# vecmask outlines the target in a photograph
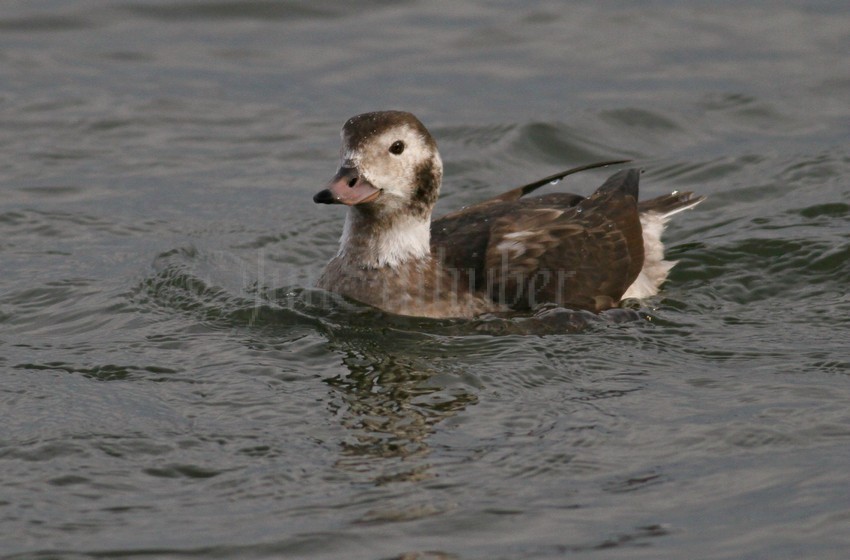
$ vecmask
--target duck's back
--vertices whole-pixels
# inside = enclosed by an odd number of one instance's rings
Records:
[[[492,298],[495,302],[516,309],[524,309],[547,303],[597,311],[614,306],[637,277],[643,264],[643,240],[637,201],[638,195],[639,171],[633,169],[616,173],[590,197],[561,193],[510,200],[494,199],[435,220],[432,225],[432,253],[465,285]]]

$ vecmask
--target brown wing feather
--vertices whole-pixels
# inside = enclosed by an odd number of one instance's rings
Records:
[[[462,276],[469,276],[468,270],[473,269],[473,284],[476,289],[483,289],[486,283],[485,256],[487,246],[490,241],[494,224],[501,218],[508,215],[513,216],[526,209],[537,208],[549,208],[566,209],[579,203],[585,197],[568,193],[553,193],[545,195],[527,198],[516,202],[502,202],[493,200],[466,208],[434,220],[431,226],[431,240],[432,252],[448,267],[460,271]]]
[[[432,224],[432,251],[445,266],[454,269],[464,283],[476,291],[486,291],[495,300],[515,308],[523,308],[549,302],[569,307],[597,310],[613,307],[638,274],[643,264],[643,243],[637,203],[639,170],[626,170],[612,176],[589,198],[567,193],[559,193],[516,199],[545,183],[541,180],[435,220]]]
[[[515,308],[524,308],[547,303],[598,311],[614,306],[637,276],[643,264],[643,243],[636,198],[639,172],[630,170],[616,174],[592,195],[575,206],[565,210],[538,208],[526,209],[498,219],[492,228],[486,256],[489,293],[494,299]]]
[[[543,281],[547,280],[550,268],[543,263],[557,252],[560,244],[570,245],[570,240],[582,235],[583,227],[568,220],[559,221],[566,211],[550,209],[528,209],[499,219],[492,228],[485,259],[485,268],[487,272],[487,291],[494,300],[513,308],[528,308],[540,303],[535,299]],[[567,276],[567,281],[571,284],[572,278]]]

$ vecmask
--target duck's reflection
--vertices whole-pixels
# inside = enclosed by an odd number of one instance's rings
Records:
[[[431,452],[428,441],[437,424],[477,402],[477,397],[466,389],[445,380],[447,376],[417,359],[387,354],[377,355],[349,348],[343,360],[350,373],[325,380],[342,398],[332,400],[333,406],[343,425],[351,431],[351,437],[342,444],[343,451],[338,467],[370,474],[373,481],[379,484],[396,481],[413,481],[432,477],[430,465],[426,458]]]

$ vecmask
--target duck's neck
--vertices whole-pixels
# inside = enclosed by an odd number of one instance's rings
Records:
[[[371,268],[396,267],[408,262],[427,261],[430,257],[430,215],[396,215],[380,218],[353,206],[348,211],[341,239],[338,257],[346,258],[359,266]]]

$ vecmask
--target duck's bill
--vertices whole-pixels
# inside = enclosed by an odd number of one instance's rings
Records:
[[[314,202],[326,204],[343,204],[351,206],[371,202],[379,196],[381,191],[360,176],[355,167],[342,167],[325,188],[314,196]]]

